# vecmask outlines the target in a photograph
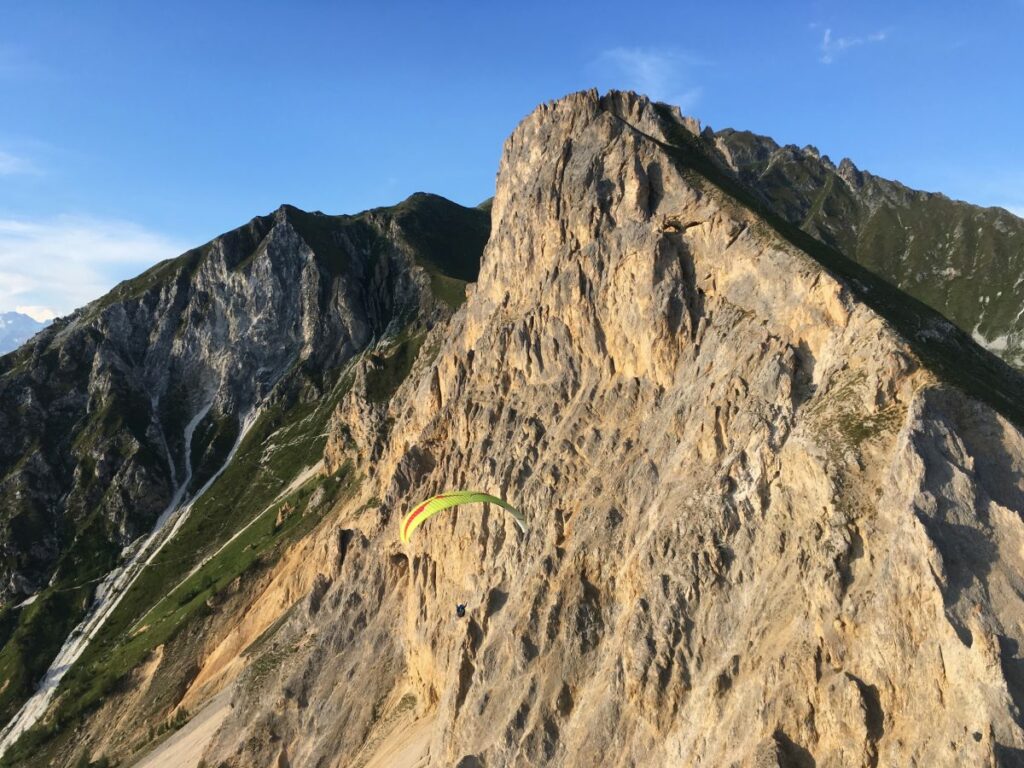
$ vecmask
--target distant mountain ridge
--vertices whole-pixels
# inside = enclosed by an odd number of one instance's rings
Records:
[[[15,349],[27,341],[34,335],[46,327],[48,323],[40,322],[29,316],[16,311],[0,312],[0,356]]]
[[[845,158],[837,165],[814,147],[780,146],[773,139],[747,131],[728,129],[715,132],[706,129],[701,136],[718,151],[723,161],[747,186],[756,192],[774,212],[948,317],[982,345],[1019,369],[1024,369],[1024,219],[998,207],[985,208],[939,194],[920,191],[862,170]]]

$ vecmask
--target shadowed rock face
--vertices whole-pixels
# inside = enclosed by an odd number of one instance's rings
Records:
[[[435,330],[438,353],[420,360],[391,401],[370,407],[356,385],[336,413],[332,460],[353,459],[368,476],[360,494],[315,536],[329,556],[294,567],[321,576],[316,594],[274,633],[275,672],[257,675],[259,656],[240,680],[233,713],[206,754],[207,764],[268,765],[284,753],[294,765],[363,765],[396,720],[390,713],[414,696],[418,714],[437,718],[430,759],[436,765],[776,766],[983,765],[1009,760],[1024,747],[1020,726],[1024,440],[1016,425],[992,408],[1019,379],[997,365],[1002,396],[943,384],[943,350],[975,349],[949,329],[908,336],[910,311],[924,330],[941,326],[922,306],[890,309],[878,285],[844,279],[840,262],[824,266],[723,190],[679,151],[683,121],[633,95],[582,93],[539,108],[506,140],[479,281],[451,323]],[[430,521],[407,549],[398,545],[397,520],[414,501],[448,487],[472,487],[502,495],[527,512],[532,528],[524,538],[499,510],[470,508]],[[466,620],[454,619],[455,604],[468,604]]]

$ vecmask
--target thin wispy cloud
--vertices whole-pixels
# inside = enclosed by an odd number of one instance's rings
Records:
[[[57,317],[57,313],[48,307],[33,305],[20,305],[15,307],[13,311],[26,315],[39,322],[47,322]]]
[[[866,45],[882,43],[888,39],[889,34],[887,30],[882,30],[863,36],[834,36],[831,28],[825,28],[820,48],[820,62],[827,64],[832,63],[836,57],[853,48]]]
[[[615,87],[637,91],[657,100],[680,106],[684,110],[691,108],[700,98],[701,88],[693,83],[693,70],[700,65],[700,61],[694,57],[677,50],[664,49],[619,47],[602,52],[594,63],[594,68]]]
[[[19,308],[36,317],[63,315],[102,295],[121,280],[134,276],[155,263],[183,252],[185,247],[166,236],[129,222],[66,215],[44,219],[0,218],[0,311]]]
[[[40,172],[38,169],[29,159],[0,150],[0,176],[25,175],[34,175]]]

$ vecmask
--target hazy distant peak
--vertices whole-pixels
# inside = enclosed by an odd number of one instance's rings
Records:
[[[0,354],[5,354],[15,349],[26,341],[39,331],[48,325],[48,322],[40,322],[25,314],[14,311],[0,313]]]

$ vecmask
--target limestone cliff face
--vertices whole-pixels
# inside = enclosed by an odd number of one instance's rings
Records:
[[[331,461],[353,460],[368,479],[305,546],[320,554],[288,564],[291,577],[316,586],[265,638],[238,682],[233,712],[206,753],[207,765],[363,766],[408,710],[432,726],[431,765],[742,766],[1014,765],[1024,757],[1020,715],[1024,522],[1024,443],[1012,408],[1015,378],[922,308],[891,303],[884,288],[811,256],[715,183],[682,151],[693,126],[633,95],[581,93],[539,108],[506,140],[481,274],[463,309],[429,335],[409,378],[387,402],[366,397],[369,360],[335,416]],[[452,487],[475,487],[506,497],[529,515],[531,530],[523,537],[500,511],[469,508],[433,519],[406,548],[398,543],[398,519],[416,500]],[[989,387],[970,375],[948,384],[956,360],[990,372]],[[271,624],[269,618],[249,626],[253,638]],[[453,616],[458,601],[469,605],[464,621]],[[267,613],[257,598],[244,616]]]

